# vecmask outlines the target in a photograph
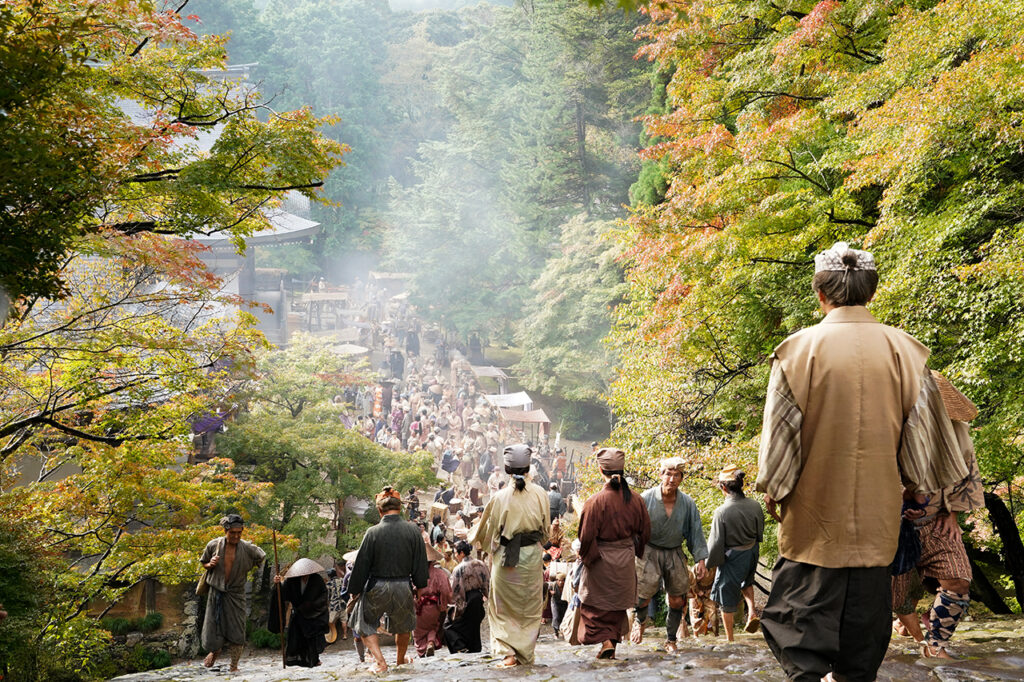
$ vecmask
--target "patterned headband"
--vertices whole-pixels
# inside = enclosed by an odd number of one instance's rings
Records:
[[[829,249],[821,252],[815,256],[815,273],[825,271],[847,271],[876,270],[875,262],[872,253],[862,250],[850,249],[847,242],[837,242]],[[843,257],[848,251],[856,255],[856,264],[848,265],[843,262]]]
[[[400,502],[401,498],[400,493],[396,490],[390,487],[385,487],[380,494],[375,495],[375,500],[378,505],[390,498],[397,498]]]

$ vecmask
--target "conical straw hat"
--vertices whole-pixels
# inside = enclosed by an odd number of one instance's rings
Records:
[[[424,542],[426,550],[426,554],[428,562],[442,561],[443,555],[435,548],[431,545],[425,541]]]
[[[326,573],[326,570],[317,562],[307,558],[300,558],[292,565],[284,575],[285,578],[291,578],[320,573]]]
[[[952,420],[968,422],[977,417],[979,412],[977,406],[954,386],[947,378],[935,370],[930,371],[935,380],[948,415]]]

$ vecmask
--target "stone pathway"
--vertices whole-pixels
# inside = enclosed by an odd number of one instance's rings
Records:
[[[386,675],[373,676],[366,665],[359,663],[350,640],[329,646],[322,658],[323,665],[317,669],[282,668],[279,656],[266,650],[247,651],[236,674],[229,674],[226,663],[206,670],[199,659],[180,663],[165,669],[115,678],[121,682],[298,682],[329,682],[353,679],[467,681],[509,679],[545,682],[552,680],[692,680],[720,680],[755,679],[767,682],[782,682],[786,679],[760,635],[738,634],[736,643],[728,644],[723,637],[683,641],[680,653],[671,656],[655,648],[664,641],[664,630],[652,629],[643,646],[619,645],[620,661],[595,661],[595,647],[572,647],[544,633],[537,647],[537,665],[507,670],[494,669],[495,660],[486,654],[448,655],[443,652],[432,658],[422,658],[409,665],[392,668]],[[878,678],[882,682],[954,682],[1004,680],[1024,680],[1024,621],[1018,618],[963,623],[957,633],[957,653],[966,658],[954,662],[920,658],[909,639],[894,637]],[[394,647],[385,647],[386,658],[394,661]]]

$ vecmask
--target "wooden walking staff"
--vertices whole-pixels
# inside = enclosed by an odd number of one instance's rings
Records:
[[[283,583],[278,583],[276,587],[279,614],[280,634],[282,661],[282,667],[286,669],[286,645],[284,621],[284,614],[281,593]],[[280,571],[276,538],[276,530],[272,530],[275,567],[275,575],[280,575]]]

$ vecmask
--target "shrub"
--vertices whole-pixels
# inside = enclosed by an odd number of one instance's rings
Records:
[[[134,624],[132,620],[120,617],[103,618],[100,623],[102,627],[110,632],[114,635],[125,635],[134,630]]]
[[[250,637],[250,642],[254,647],[261,648],[269,648],[273,649],[280,648],[281,644],[281,639],[279,634],[272,633],[265,628],[258,628],[253,631]]]
[[[155,612],[150,613],[138,620],[137,625],[138,629],[143,632],[153,632],[160,629],[163,624],[164,617],[162,613]]]
[[[131,672],[143,672],[159,668],[168,667],[171,663],[171,655],[166,651],[145,646],[141,644],[137,644],[127,655],[124,661],[124,665],[127,670]]]
[[[152,655],[150,660],[151,664],[150,669],[157,669],[170,666],[172,662],[172,658],[169,652],[157,649],[152,651]]]

